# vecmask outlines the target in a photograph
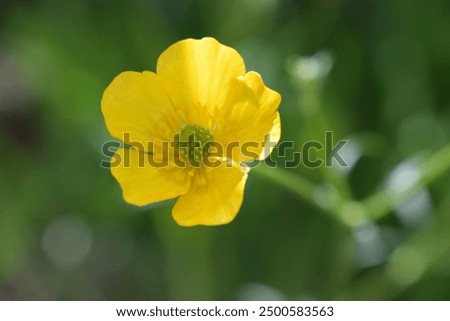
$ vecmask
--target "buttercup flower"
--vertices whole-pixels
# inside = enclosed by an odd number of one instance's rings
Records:
[[[223,45],[213,38],[204,38],[200,40],[188,39],[177,42],[162,53],[157,62],[156,74],[150,71],[138,72],[127,71],[118,75],[104,91],[101,106],[106,125],[111,135],[132,147],[117,150],[111,162],[111,172],[121,186],[124,199],[129,203],[139,206],[178,197],[172,212],[173,219],[182,226],[227,224],[234,219],[242,203],[247,174],[245,162],[267,157],[280,137],[280,119],[277,110],[281,99],[279,94],[265,86],[259,74],[252,71],[246,73],[243,58],[233,49]]]

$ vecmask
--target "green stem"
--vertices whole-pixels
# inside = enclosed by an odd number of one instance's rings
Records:
[[[259,164],[259,165],[251,169],[251,173],[255,173],[285,188],[296,196],[313,204],[319,206],[319,205],[314,199],[313,191],[316,187],[315,184],[304,178],[298,175],[288,173],[288,171],[276,168],[270,168],[263,164]]]
[[[446,198],[438,209],[433,217],[417,231],[399,245],[384,265],[373,269],[360,278],[344,288],[346,289],[333,299],[340,300],[393,300],[406,288],[412,285],[425,277],[429,273],[437,273],[432,269],[438,266],[440,261],[447,260],[448,254],[450,250],[450,243],[446,241],[450,232],[450,218],[447,214],[450,206],[450,199]]]
[[[209,300],[214,299],[214,274],[211,257],[212,253],[211,249],[214,231],[209,227],[197,227],[187,228],[178,226],[170,216],[170,211],[167,206],[156,209],[152,215],[157,228],[158,235],[163,247],[166,258],[164,269],[170,285],[170,300]]]
[[[335,204],[331,206],[326,206],[320,203],[315,195],[315,191],[320,191],[320,185],[316,184],[305,178],[299,175],[290,173],[286,170],[275,168],[270,168],[263,164],[260,164],[251,170],[251,172],[271,181],[286,189],[294,195],[306,201],[315,206],[341,223],[348,226],[348,223],[339,216],[337,210],[342,202],[339,195],[333,195],[337,198]]]
[[[298,197],[318,207],[334,217],[343,224],[350,226],[354,226],[364,222],[368,219],[377,220],[389,214],[391,210],[426,186],[446,172],[450,167],[450,143],[424,161],[418,169],[420,172],[420,177],[406,189],[399,191],[393,196],[392,190],[388,189],[383,190],[369,197],[361,202],[357,202],[350,200],[343,200],[340,195],[334,207],[326,208],[319,203],[314,196],[314,191],[317,189],[318,185],[296,174],[291,174],[286,170],[275,168],[270,168],[261,164],[252,169],[253,172],[285,188]],[[347,216],[342,214],[347,212],[342,211],[344,207],[347,209],[356,209],[358,213],[358,220],[349,220]]]
[[[450,167],[450,144],[448,144],[423,162],[418,169],[420,177],[406,189],[396,192],[394,197],[391,189],[385,189],[369,197],[361,203],[366,207],[366,208],[370,217],[375,220],[385,216],[393,209],[401,203],[416,193],[425,186],[426,186],[446,172]]]

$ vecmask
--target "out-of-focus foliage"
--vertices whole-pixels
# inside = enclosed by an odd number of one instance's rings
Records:
[[[450,6],[447,0],[417,1],[295,0],[145,0],[4,1],[0,5],[0,299],[108,299],[112,300],[243,299],[425,299],[450,300],[450,88]],[[171,220],[169,202],[139,209],[124,203],[119,187],[108,170],[100,167],[103,143],[111,139],[103,122],[99,106],[102,92],[115,75],[126,70],[155,70],[157,56],[169,45],[183,38],[212,36],[243,54],[248,70],[260,71],[268,85],[282,93],[282,141],[294,141],[297,151],[308,140],[324,141],[326,131],[333,131],[335,143],[340,139],[350,140],[341,153],[350,166],[343,169],[338,167],[255,169],[250,173],[243,206],[235,221],[226,226],[181,228]]]

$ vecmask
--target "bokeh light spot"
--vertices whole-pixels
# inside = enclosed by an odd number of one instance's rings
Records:
[[[85,224],[75,218],[69,217],[60,217],[50,223],[45,232],[42,239],[42,247],[52,262],[60,268],[69,269],[77,266],[83,263],[90,253],[92,245],[92,236],[90,231]]]

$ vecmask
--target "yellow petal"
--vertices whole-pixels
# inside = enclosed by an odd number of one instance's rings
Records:
[[[213,38],[204,38],[200,40],[188,39],[180,41],[171,46],[160,55],[157,64],[157,74],[161,77],[163,85],[176,109],[182,116],[186,123],[191,124],[195,123],[206,127],[210,125],[209,115],[213,115],[215,110],[222,98],[228,83],[231,79],[245,74],[245,67],[242,57],[233,49],[221,44]]]
[[[220,110],[220,117],[216,118],[217,126],[217,130],[214,136],[222,145],[239,144],[240,148],[235,148],[232,156],[234,161],[249,161],[260,158],[262,154],[267,154],[262,150],[266,143],[266,136],[273,131],[274,137],[278,141],[280,133],[278,114],[277,109],[281,100],[280,94],[265,86],[259,74],[255,72],[249,72],[244,77],[240,77],[229,83],[228,93],[224,104]]]
[[[219,167],[209,170],[206,174],[206,180],[200,184],[193,182],[189,191],[185,194],[179,197],[173,209],[172,214],[173,218],[178,224],[183,226],[206,225],[219,225],[226,224],[232,221],[237,214],[242,203],[245,183],[247,178],[247,173],[238,165],[234,164],[233,167],[227,166],[227,163],[222,163]]]
[[[151,154],[143,153],[135,149],[118,149],[111,161],[111,170],[112,174],[120,184],[125,201],[134,205],[141,206],[160,201],[171,199],[187,192],[190,185],[190,179],[187,175],[182,181],[176,174],[176,169],[170,166],[160,167],[152,162]]]
[[[279,141],[281,136],[281,121],[279,113],[277,111],[277,115],[273,123],[272,129],[266,137],[264,144],[264,147],[259,157],[260,160],[263,160],[269,156]]]
[[[104,118],[108,129],[111,135],[128,144],[136,146],[140,150],[151,150],[148,146],[150,141],[158,145],[161,141],[170,141],[177,130],[177,116],[160,82],[159,78],[156,74],[149,72],[132,72],[128,71],[120,74],[116,77],[106,89],[102,97],[101,106]]]

